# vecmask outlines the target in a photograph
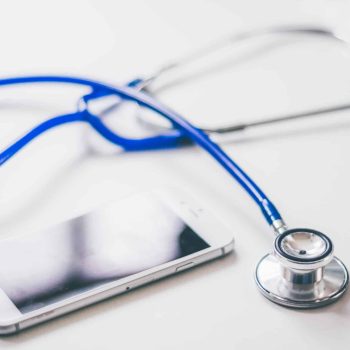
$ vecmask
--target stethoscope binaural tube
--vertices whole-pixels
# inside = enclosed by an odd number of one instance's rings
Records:
[[[156,81],[170,72],[178,69],[188,64],[201,59],[215,52],[219,49],[227,46],[231,46],[240,42],[251,40],[259,37],[275,35],[292,35],[316,37],[324,37],[345,45],[349,45],[348,41],[344,39],[342,35],[326,27],[306,25],[304,26],[293,25],[291,26],[280,26],[261,28],[251,30],[243,31],[237,34],[230,35],[222,39],[215,41],[208,45],[182,57],[174,62],[165,65],[153,74],[143,79],[135,79],[128,84],[138,90],[144,91],[153,96],[158,97],[160,93],[172,87],[172,83],[167,83],[166,86],[160,86],[154,90],[153,86]],[[213,127],[198,126],[196,127],[210,134],[220,134],[231,133],[244,130],[250,128],[295,120],[308,118],[325,114],[342,111],[350,109],[350,103],[327,106],[295,113],[269,117],[246,123],[234,123],[229,125]],[[141,113],[138,117],[142,122],[151,126],[159,128],[164,126],[160,125],[157,120],[151,119]]]

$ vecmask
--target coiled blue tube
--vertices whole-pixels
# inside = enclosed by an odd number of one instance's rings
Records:
[[[148,108],[161,115],[172,123],[174,130],[157,136],[140,139],[131,139],[122,137],[116,134],[107,127],[100,118],[92,114],[86,109],[70,114],[53,118],[39,125],[7,149],[0,153],[0,165],[4,163],[17,152],[33,139],[47,130],[59,125],[78,121],[87,122],[101,135],[109,141],[122,147],[126,150],[142,150],[167,147],[176,146],[189,139],[204,149],[229,172],[258,205],[262,211],[265,218],[270,225],[276,220],[280,220],[281,216],[276,208],[264,193],[246,173],[228,155],[201,130],[194,126],[178,114],[160,103],[151,97],[128,86],[118,87],[106,85],[95,81],[80,78],[59,76],[36,76],[32,77],[23,77],[6,79],[0,80],[0,85],[7,85],[23,83],[38,83],[42,82],[53,83],[66,83],[83,85],[91,87],[93,95],[117,95],[124,99],[133,101],[144,107]]]

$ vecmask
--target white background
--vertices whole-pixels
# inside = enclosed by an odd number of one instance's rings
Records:
[[[37,349],[113,349],[117,348],[168,349],[249,349],[266,348],[273,349],[348,348],[350,340],[350,292],[339,302],[327,308],[310,311],[294,311],[271,304],[258,293],[252,277],[256,263],[271,247],[273,236],[253,202],[203,151],[193,147],[173,150],[126,154],[108,151],[86,127],[77,124],[59,128],[38,139],[0,170],[0,230],[3,237],[31,231],[68,218],[107,201],[136,191],[164,185],[177,186],[188,191],[231,228],[236,240],[236,252],[231,256],[28,330],[19,335],[0,338],[0,348]],[[168,61],[217,38],[247,28],[278,24],[322,24],[331,26],[350,39],[348,16],[350,8],[345,1],[184,1],[60,1],[14,1],[1,3],[0,20],[1,43],[0,76],[39,74],[69,74],[89,77],[116,84],[152,71]],[[269,38],[229,50],[218,60],[220,65],[186,84],[180,84],[163,96],[164,101],[198,124],[213,125],[244,121],[348,101],[350,97],[350,51],[330,40],[292,36],[287,38]],[[338,255],[350,267],[349,175],[350,113],[342,112],[311,120],[248,131],[226,140],[224,149],[246,169],[271,197],[281,210],[290,226],[312,227],[331,235]],[[74,110],[76,99],[85,91],[74,87],[0,88],[0,146],[4,147],[35,124],[47,117]]]

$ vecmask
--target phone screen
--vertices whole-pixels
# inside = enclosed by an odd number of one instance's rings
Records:
[[[87,291],[102,285],[199,251],[210,246],[188,226],[171,208],[150,193],[129,198],[106,206],[98,210],[58,225],[36,234],[3,240],[0,244],[0,287],[23,314]]]

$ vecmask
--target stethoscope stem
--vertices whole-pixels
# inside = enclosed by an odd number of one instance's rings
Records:
[[[274,230],[275,234],[277,235],[282,234],[287,231],[288,228],[286,223],[285,223],[283,219],[276,219],[278,220],[274,220],[271,225]]]

